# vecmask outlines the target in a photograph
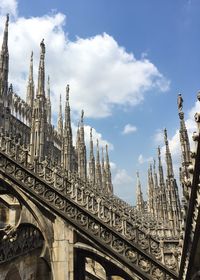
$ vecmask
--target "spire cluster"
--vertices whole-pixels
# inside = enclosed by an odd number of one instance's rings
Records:
[[[46,85],[45,82],[45,59],[46,47],[43,38],[40,44],[40,56],[38,70],[38,81],[36,91],[35,90],[33,72],[33,51],[31,53],[28,80],[26,96],[26,102],[24,101],[14,93],[12,85],[8,88],[8,65],[9,61],[8,48],[8,28],[9,16],[7,16],[0,59],[0,108],[3,115],[7,113],[6,118],[0,117],[0,124],[1,128],[7,131],[12,135],[16,135],[18,133],[16,125],[12,125],[12,118],[18,122],[19,131],[25,131],[20,139],[22,144],[26,145],[30,153],[29,161],[32,163],[36,160],[40,162],[46,160],[53,166],[59,167],[68,172],[78,175],[84,181],[88,181],[97,189],[103,192],[112,193],[113,191],[108,153],[108,149],[106,146],[106,153],[104,161],[104,153],[102,150],[102,162],[100,161],[99,146],[97,142],[97,151],[96,162],[94,156],[92,134],[92,129],[90,135],[90,147],[89,164],[87,167],[87,153],[85,141],[84,122],[84,111],[82,110],[78,127],[76,141],[76,146],[73,145],[73,139],[70,111],[70,88],[67,83],[64,103],[60,93],[59,110],[56,130],[51,122],[52,117],[51,100],[50,77],[48,76]],[[63,106],[64,108],[64,119],[63,116]]]
[[[140,203],[141,199],[141,184],[138,188],[138,174],[137,177],[137,210],[141,212],[145,212],[146,211],[154,216],[158,220],[163,221],[164,224],[170,225],[174,232],[174,234],[180,234],[181,226],[181,209],[179,197],[178,188],[174,175],[173,166],[167,134],[167,130],[164,128],[164,133],[165,152],[166,168],[167,172],[165,180],[164,175],[161,157],[161,150],[158,146],[158,175],[156,169],[156,162],[154,159],[153,166],[153,170],[151,163],[148,170],[148,185],[147,202],[147,206],[145,209],[145,202],[143,207],[141,207],[142,204]]]
[[[176,180],[174,175],[173,164],[167,133],[167,129],[164,129],[163,133],[164,135],[165,150],[166,172],[166,179],[164,176],[162,161],[161,156],[161,150],[158,146],[158,175],[156,169],[156,161],[154,160],[152,173],[152,166],[149,167],[148,172],[148,182],[147,205],[141,203],[143,200],[141,188],[141,184],[138,181],[138,173],[137,176],[137,185],[136,189],[137,197],[137,210],[140,212],[145,212],[152,214],[158,220],[163,221],[163,224],[171,225],[175,235],[180,234],[181,230],[182,218],[182,213],[183,209],[181,207],[178,188]],[[180,182],[183,187],[183,196],[187,197],[189,192],[188,187],[188,183],[190,180],[190,175],[188,169],[191,163],[191,155],[189,139],[188,134],[186,127],[184,118],[183,105],[183,99],[181,94],[179,92],[177,101],[179,120],[180,118],[180,128],[179,132],[181,149],[182,165],[180,169]],[[183,207],[185,207],[185,201],[183,198]]]
[[[113,189],[108,151],[108,146],[101,149],[101,158],[100,155],[100,149],[98,139],[96,146],[96,157],[94,154],[94,146],[92,132],[92,128],[90,132],[90,144],[89,159],[87,156],[87,151],[85,141],[84,111],[82,110],[76,136],[76,145],[73,144],[73,139],[71,121],[70,96],[70,88],[68,84],[66,87],[65,99],[60,96],[59,113],[57,123],[57,128],[55,129],[51,122],[52,117],[50,81],[49,75],[45,85],[45,59],[46,47],[43,39],[40,44],[40,57],[38,71],[38,81],[36,90],[35,91],[33,72],[33,53],[31,53],[26,99],[26,102],[14,93],[12,86],[8,87],[9,56],[8,47],[8,33],[9,15],[6,20],[0,59],[0,127],[7,133],[15,135],[18,133],[16,126],[12,121],[14,119],[18,121],[20,127],[19,131],[26,131],[20,137],[20,141],[29,148],[30,156],[29,160],[32,163],[36,160],[42,161],[47,159],[52,166],[59,166],[67,172],[76,173],[84,181],[88,181],[100,192],[113,193]],[[166,128],[164,132],[165,154],[167,174],[165,179],[162,164],[160,148],[158,146],[158,166],[156,170],[156,162],[149,166],[148,175],[148,199],[146,204],[143,198],[139,173],[137,173],[137,208],[140,212],[147,211],[159,219],[170,223],[176,232],[180,229],[181,214],[179,197],[177,184],[174,176],[173,165]],[[181,181],[187,177],[188,167],[191,161],[190,156],[190,148],[189,141],[184,119],[183,106],[183,100],[181,94],[178,95],[178,106],[180,122],[180,138],[182,154]]]

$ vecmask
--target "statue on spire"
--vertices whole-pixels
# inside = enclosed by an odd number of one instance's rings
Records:
[[[69,101],[69,84],[67,84],[66,89],[66,101]]]
[[[183,106],[183,99],[181,94],[180,93],[178,94],[177,103],[179,112],[182,112]]]
[[[42,54],[43,53],[45,53],[45,47],[44,40],[43,38],[40,44]]]
[[[83,125],[84,112],[84,110],[82,110],[81,113],[81,122]]]
[[[161,146],[158,146],[158,156],[159,158],[161,154],[160,147]]]
[[[164,136],[165,144],[168,140],[167,139],[167,129],[165,127],[164,132]]]

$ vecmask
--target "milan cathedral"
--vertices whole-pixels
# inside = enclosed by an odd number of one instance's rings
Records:
[[[199,279],[200,271],[199,259],[200,251],[200,216],[199,212],[200,190],[199,174],[200,170],[200,114],[196,113],[197,131],[193,137],[196,144],[196,151],[191,153],[188,134],[185,123],[181,95],[178,96],[178,112],[180,120],[180,141],[182,160],[180,171],[180,184],[184,193],[180,203],[178,184],[175,177],[171,153],[166,128],[164,132],[166,178],[164,175],[161,148],[157,148],[157,158],[149,167],[147,177],[147,202],[143,197],[139,173],[137,171],[136,206],[131,206],[114,194],[108,150],[108,146],[100,148],[98,139],[94,149],[92,129],[90,131],[90,139],[89,152],[87,156],[84,132],[84,111],[81,112],[80,121],[78,125],[75,146],[73,142],[70,101],[70,88],[67,84],[65,91],[65,100],[60,96],[59,110],[56,129],[52,123],[52,114],[50,76],[45,82],[45,57],[46,47],[43,39],[40,44],[40,55],[37,86],[35,86],[33,75],[33,53],[31,53],[26,96],[26,102],[16,93],[11,83],[9,85],[9,62],[8,35],[9,17],[7,15],[0,58],[0,279],[5,280],[37,279],[82,280],[153,279],[157,280],[182,279]]]

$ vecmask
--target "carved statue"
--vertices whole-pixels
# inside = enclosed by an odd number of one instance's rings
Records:
[[[66,89],[66,100],[69,101],[69,84],[67,84]]]
[[[83,123],[84,114],[84,110],[82,110],[81,113],[81,123]]]
[[[44,40],[43,38],[40,44],[42,54],[43,53],[45,53],[45,47]]]
[[[179,112],[182,112],[183,106],[183,99],[180,93],[179,92],[177,101],[178,107]]]
[[[167,129],[165,127],[164,132],[164,140],[166,143],[167,139]]]

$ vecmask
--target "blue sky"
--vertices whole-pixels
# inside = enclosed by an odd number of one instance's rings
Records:
[[[190,0],[164,1],[156,0],[150,1],[140,0],[136,1],[130,0],[76,0],[66,1],[58,0],[54,1],[48,0],[39,1],[25,0],[0,0],[1,34],[6,11],[11,13],[10,39],[9,43],[11,63],[10,68],[10,79],[19,95],[25,97],[25,88],[30,52],[34,49],[35,75],[36,80],[40,39],[44,37],[47,45],[47,59],[46,63],[47,71],[50,75],[52,88],[52,99],[54,103],[54,123],[58,97],[60,93],[64,94],[65,89],[64,85],[69,82],[71,87],[71,99],[74,130],[77,123],[80,110],[85,108],[87,132],[90,126],[95,127],[95,135],[101,139],[100,144],[110,143],[110,158],[112,162],[114,187],[115,192],[130,203],[135,203],[135,173],[139,169],[145,195],[146,189],[147,168],[152,157],[156,157],[156,149],[158,145],[163,146],[161,131],[167,127],[176,170],[180,162],[180,156],[178,148],[178,135],[177,131],[179,124],[176,101],[177,95],[180,91],[184,99],[184,107],[188,128],[190,133],[195,127],[191,120],[193,112],[196,108],[196,94],[200,87],[200,47],[200,4],[198,0]]]

